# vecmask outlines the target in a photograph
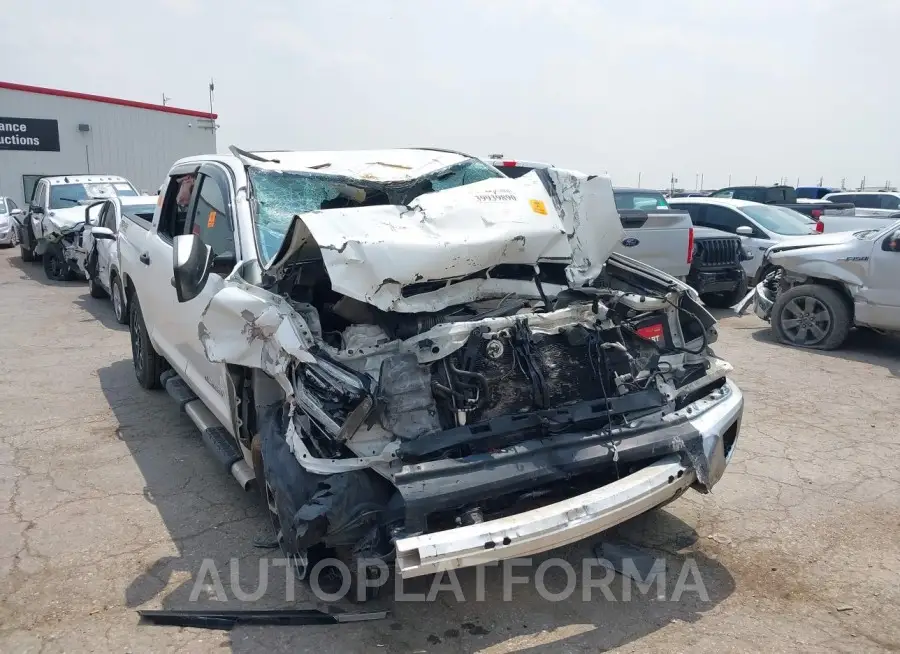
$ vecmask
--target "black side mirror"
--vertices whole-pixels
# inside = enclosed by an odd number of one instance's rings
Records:
[[[897,229],[883,240],[882,245],[882,250],[893,252],[900,252],[900,229]]]
[[[213,258],[211,248],[203,242],[201,238],[194,234],[178,235],[174,238],[173,257],[173,278],[178,302],[186,302],[196,297],[201,293],[207,282]]]

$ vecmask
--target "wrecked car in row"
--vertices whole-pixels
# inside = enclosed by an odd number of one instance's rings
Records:
[[[900,221],[886,227],[849,232],[830,233],[789,239],[767,250],[762,261],[763,280],[736,306],[738,314],[744,314],[752,304],[756,315],[770,323],[775,336],[781,343],[814,349],[831,350],[842,346],[854,325],[882,332],[900,333]]]
[[[689,287],[669,275],[613,252],[623,234],[609,178],[552,169],[509,179],[478,158],[441,150],[249,153],[232,147],[232,155],[182,159],[169,172],[151,226],[124,219],[119,234],[120,269],[127,297],[135,374],[144,388],[165,387],[200,430],[211,451],[246,489],[257,485],[279,542],[300,577],[326,552],[349,561],[380,559],[406,578],[540,552],[592,535],[676,498],[689,488],[708,493],[722,476],[737,443],[743,409],[742,391],[728,378],[732,367],[714,353],[716,322]]]
[[[70,281],[82,273],[78,261],[78,253],[82,250],[85,228],[89,226],[84,208],[100,199],[135,196],[139,193],[128,180],[122,177],[107,175],[69,175],[43,177],[36,181],[26,215],[20,225],[18,237],[22,260],[26,262],[41,260],[48,279],[60,281]]]

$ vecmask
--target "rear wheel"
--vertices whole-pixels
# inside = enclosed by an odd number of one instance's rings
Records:
[[[128,324],[129,318],[126,307],[127,306],[120,279],[116,276],[111,277],[111,296],[114,312],[116,319],[119,324]]]
[[[832,288],[815,284],[807,284],[794,287],[779,295],[773,306],[771,317],[772,328],[778,340],[786,344],[815,349],[830,350],[840,347],[846,339],[852,325],[852,318],[848,301]]]
[[[138,300],[135,296],[132,301],[129,324],[134,368],[136,377],[142,387],[149,390],[160,388],[160,375],[165,366],[163,358],[155,352],[149,337]]]

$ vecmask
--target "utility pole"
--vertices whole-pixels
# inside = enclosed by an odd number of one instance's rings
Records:
[[[700,189],[698,189],[702,191],[704,188],[704,175],[702,172],[700,175]]]
[[[162,104],[163,106],[167,106],[167,102],[172,99],[169,96],[168,98],[164,92],[162,95]]]
[[[758,176],[755,176],[754,179],[754,186],[757,185],[758,181]]]
[[[798,176],[797,181],[795,185],[795,188],[800,186],[800,179]]]
[[[639,189],[641,186],[642,171],[641,173],[639,170],[638,177],[638,181],[637,185]]]
[[[731,173],[729,173],[728,178],[728,185],[730,188],[731,184],[732,177]]]
[[[694,191],[699,190],[699,172],[697,173],[695,173],[695,187]]]
[[[841,179],[841,190],[846,190],[846,179],[847,178],[843,177]]]
[[[673,193],[674,195],[675,189],[675,185],[678,181],[673,172],[671,175],[670,182],[670,187],[671,193]]]
[[[859,189],[860,191],[864,191],[865,189],[866,181],[866,177],[864,176],[861,181]]]

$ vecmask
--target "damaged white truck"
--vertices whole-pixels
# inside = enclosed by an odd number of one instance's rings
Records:
[[[102,199],[137,195],[137,189],[124,177],[105,175],[44,176],[36,182],[26,217],[19,226],[19,241],[22,260],[26,262],[41,260],[47,278],[56,281],[70,281],[83,272],[80,268],[78,259],[83,247],[84,230],[88,225],[85,206]]]
[[[736,446],[743,409],[742,393],[728,377],[732,367],[713,353],[716,323],[688,286],[648,266],[611,252],[623,236],[609,178],[540,170],[512,180],[477,158],[441,150],[247,153],[232,147],[233,155],[182,159],[171,170],[150,226],[124,219],[119,233],[120,268],[128,303],[135,374],[144,388],[164,386],[179,402],[223,464],[248,489],[255,479],[281,545],[300,578],[324,554],[345,558],[351,571],[361,559],[384,561],[404,578],[532,554],[582,539],[674,499],[690,487],[706,493],[719,481]]]

